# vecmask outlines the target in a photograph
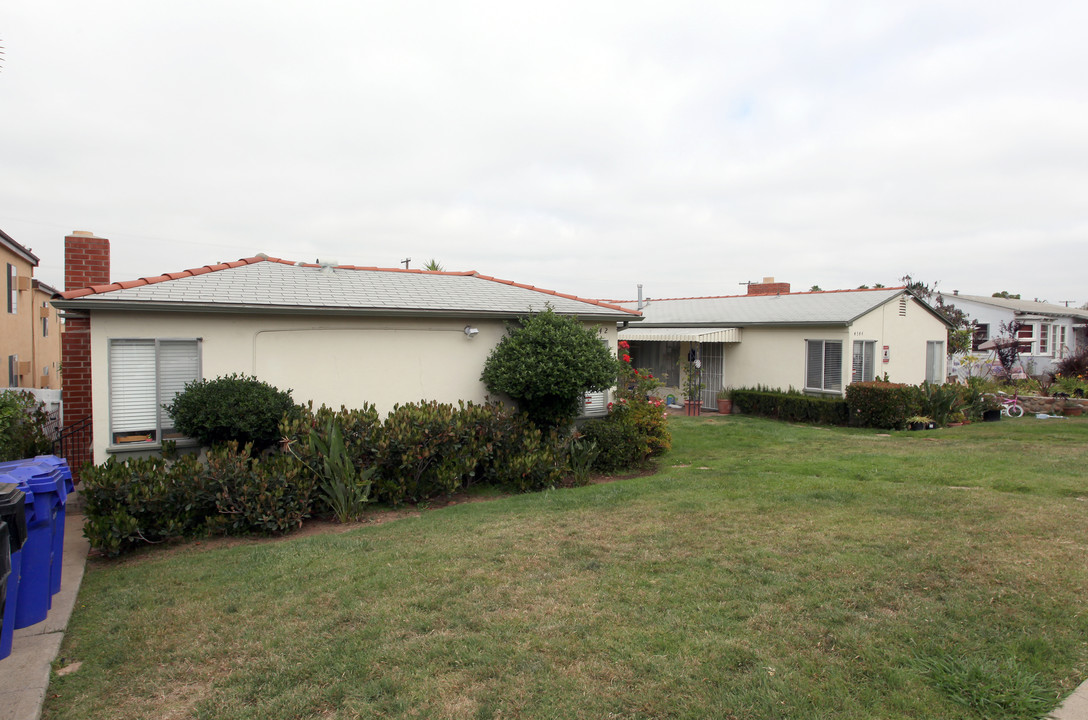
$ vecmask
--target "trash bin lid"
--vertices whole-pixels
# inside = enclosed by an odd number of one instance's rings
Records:
[[[27,536],[25,505],[26,495],[17,485],[9,483],[0,483],[0,520],[7,523],[9,534],[10,552],[18,552],[22,548]]]

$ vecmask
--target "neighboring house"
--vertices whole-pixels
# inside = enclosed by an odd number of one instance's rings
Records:
[[[975,332],[972,344],[972,354],[996,362],[991,353],[979,350],[979,345],[1002,335],[1001,326],[1015,322],[1020,324],[1017,336],[1020,341],[1019,349],[1021,366],[1028,374],[1039,375],[1051,371],[1058,360],[1075,353],[1088,345],[1088,310],[1032,300],[1011,299],[959,294],[943,295],[944,300],[964,311],[975,322]],[[958,369],[963,358],[955,358]]]
[[[48,303],[56,291],[32,278],[40,258],[0,230],[0,264],[4,269],[5,305],[0,320],[0,359],[3,363],[0,387],[35,389],[60,389],[61,330],[56,310]]]
[[[93,454],[96,464],[114,455],[158,449],[162,440],[178,438],[162,408],[189,381],[237,373],[255,376],[282,389],[292,389],[294,401],[357,408],[369,402],[385,413],[396,404],[423,400],[483,402],[488,393],[479,379],[487,356],[505,334],[507,322],[550,306],[557,313],[577,316],[614,351],[618,321],[640,319],[638,312],[468,272],[461,273],[302,264],[261,256],[116,284],[109,281],[109,241],[83,232],[66,237],[66,291],[53,303],[66,313],[64,399],[68,419],[92,416]]]
[[[702,403],[714,408],[717,392],[724,387],[752,387],[758,385],[784,389],[791,387],[816,395],[842,396],[848,383],[888,377],[890,381],[906,383],[945,382],[947,321],[905,288],[790,293],[788,285],[766,277],[763,283],[750,283],[747,296],[658,299],[620,305],[643,312],[643,320],[635,327],[621,328],[618,339],[630,342],[633,365],[651,369],[658,378],[667,377],[667,392],[681,397],[688,364],[692,351],[701,363]]]

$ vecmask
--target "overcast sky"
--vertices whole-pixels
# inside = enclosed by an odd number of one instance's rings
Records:
[[[1000,0],[875,3],[850,0],[665,2],[357,1],[5,0],[0,8],[0,228],[42,257],[36,276],[61,288],[63,235],[85,229],[111,239],[115,281],[268,253],[286,259],[395,267],[408,256],[416,268],[435,257],[447,270],[468,270],[588,297],[633,299],[639,282],[648,297],[743,294],[742,283],[772,276],[798,290],[896,284],[903,273],[972,295],[1004,290],[1055,301],[1088,302],[1088,4],[1082,0],[1030,3]]]

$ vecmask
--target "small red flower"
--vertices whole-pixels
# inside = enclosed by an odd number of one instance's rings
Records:
[[[631,362],[631,358],[629,354],[624,354],[622,358],[624,362],[629,363]]]
[[[628,342],[626,341],[622,341],[622,340],[618,342],[618,347],[623,349],[627,349],[630,347]]]

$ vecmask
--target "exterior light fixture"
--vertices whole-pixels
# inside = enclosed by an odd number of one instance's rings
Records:
[[[464,329],[465,335],[469,338],[473,338],[479,334],[478,328],[466,325]]]

